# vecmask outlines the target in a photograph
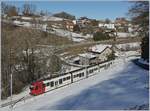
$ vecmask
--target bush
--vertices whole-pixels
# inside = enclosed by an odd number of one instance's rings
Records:
[[[102,32],[96,32],[93,36],[94,41],[98,41],[110,39],[110,36],[109,35]]]

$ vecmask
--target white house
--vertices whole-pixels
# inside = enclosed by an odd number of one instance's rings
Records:
[[[77,23],[77,22],[78,21],[74,20],[72,21],[75,26]]]
[[[99,25],[97,26],[102,27],[109,29],[115,29],[115,24],[111,23],[108,24],[104,23],[99,23]]]

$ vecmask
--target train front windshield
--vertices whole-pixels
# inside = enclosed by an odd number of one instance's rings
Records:
[[[30,90],[33,90],[34,88],[34,86],[32,84],[30,87]]]

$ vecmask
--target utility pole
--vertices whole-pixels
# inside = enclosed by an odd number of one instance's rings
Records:
[[[10,89],[11,97],[11,111],[13,107],[12,104],[12,87],[13,89],[12,84],[13,84],[12,81],[12,72],[10,76],[11,76],[10,82],[11,90]]]
[[[12,79],[13,75],[13,71],[12,67],[13,63],[13,51],[14,50],[10,49],[10,64],[11,62],[10,67],[10,93],[11,99],[10,97],[11,101],[10,99],[11,103],[11,111],[13,110],[12,100],[12,96],[13,86],[13,77]]]

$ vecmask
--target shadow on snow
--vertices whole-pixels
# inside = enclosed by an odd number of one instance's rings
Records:
[[[127,69],[124,69],[120,72],[114,75],[118,75],[115,78],[104,81],[81,92],[80,94],[73,96],[68,97],[58,102],[53,106],[45,106],[40,109],[44,110],[46,109],[63,110],[74,110],[78,109],[91,110],[103,110],[108,109],[106,110],[113,109],[115,110],[120,109],[118,110],[126,109],[132,107],[136,106],[134,105],[148,104],[149,93],[147,87],[146,89],[146,84],[148,84],[148,71],[143,70],[138,68],[139,67],[133,64],[134,63],[130,63],[124,67]]]

